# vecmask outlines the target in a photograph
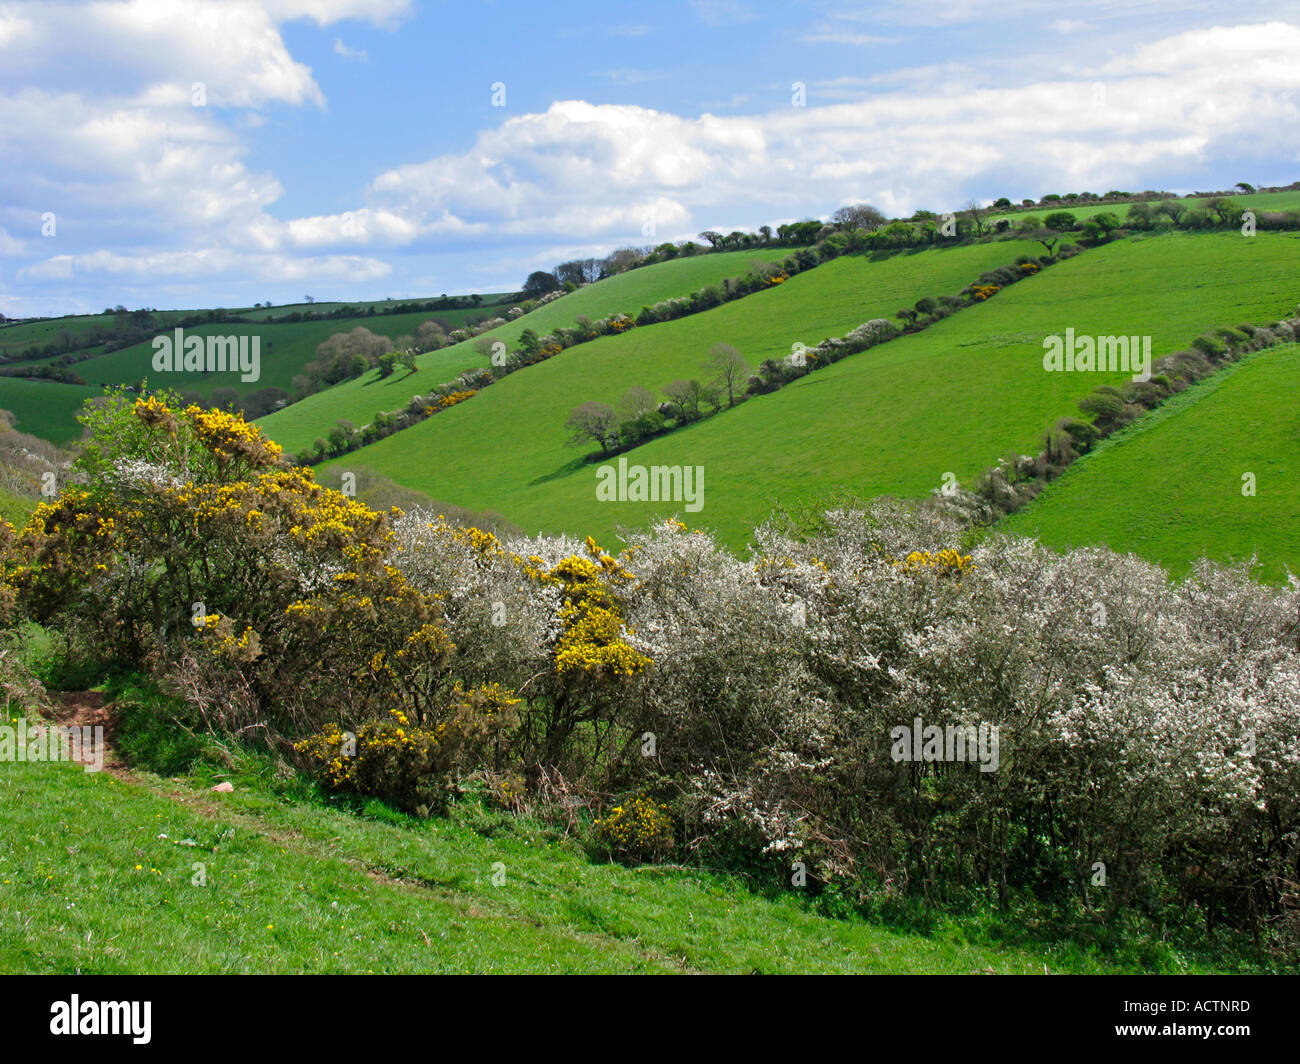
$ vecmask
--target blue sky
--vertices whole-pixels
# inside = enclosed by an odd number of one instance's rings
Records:
[[[1161,188],[1177,191],[1300,180],[1300,3],[1079,0],[1066,8],[1038,3],[766,3],[726,0],[642,4],[373,0],[98,0],[92,3],[0,3],[0,312],[13,316],[93,311],[118,303],[164,307],[398,297],[517,288],[527,273],[570,257],[726,229],[825,215],[844,202],[870,201],[891,214],[1056,191]],[[493,106],[493,84],[504,84],[505,107]]]

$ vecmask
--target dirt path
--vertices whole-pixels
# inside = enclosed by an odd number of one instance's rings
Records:
[[[119,779],[134,778],[115,750],[112,739],[116,723],[112,704],[108,703],[103,693],[96,691],[52,692],[52,718],[57,725],[64,726],[102,728],[104,747],[103,769]]]

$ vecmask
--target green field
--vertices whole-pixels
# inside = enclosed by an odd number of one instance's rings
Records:
[[[269,317],[278,317],[296,312],[305,313],[317,313],[333,311],[343,307],[354,307],[362,309],[362,316],[369,316],[364,312],[371,306],[376,308],[376,317],[380,317],[382,309],[403,304],[432,301],[438,297],[426,296],[390,300],[325,303],[306,303],[269,307],[241,309],[233,312],[251,321],[262,321]],[[512,294],[504,293],[484,294],[481,304],[477,307],[429,311],[424,317],[448,321],[454,327],[458,327],[468,320],[502,315],[514,303],[508,302]]]
[[[657,387],[700,362],[712,342],[732,342],[752,362],[789,351],[792,341],[814,342],[921,296],[954,290],[992,263],[1012,260],[1021,247],[1011,243],[926,252],[874,262],[857,257],[837,260],[773,290],[690,318],[587,344],[503,380],[468,402],[330,464],[367,466],[425,494],[474,509],[492,508],[526,529],[612,537],[616,530],[673,513],[738,545],[775,506],[810,504],[839,489],[862,495],[926,496],[950,471],[965,486],[1008,452],[1037,453],[1044,430],[1062,416],[1077,415],[1076,402],[1099,384],[1121,382],[1126,375],[1045,373],[1041,340],[1072,325],[1079,334],[1151,334],[1155,358],[1185,346],[1199,333],[1219,325],[1276,319],[1293,308],[1300,290],[1300,236],[1264,233],[1252,241],[1236,235],[1206,233],[1137,237],[1085,252],[913,336],[904,337],[804,377],[783,389],[628,452],[629,464],[704,466],[706,503],[699,514],[684,514],[682,504],[602,503],[595,498],[596,469],[565,444],[564,416],[583,400],[613,398],[631,383]]]
[[[1201,555],[1226,564],[1259,555],[1262,578],[1280,582],[1288,569],[1300,573],[1300,410],[1297,406],[1295,382],[1300,375],[1300,344],[1259,351],[1202,381],[1111,438],[1077,462],[1024,509],[1002,521],[1005,531],[1038,537],[1049,546],[1063,548],[1099,544],[1154,560],[1180,575]],[[1255,474],[1256,495],[1242,495],[1244,473]]]
[[[61,445],[80,439],[82,429],[75,419],[85,400],[101,395],[101,389],[88,386],[74,386],[55,382],[6,377],[0,377],[0,407],[13,413],[19,430]]]
[[[262,325],[220,324],[197,326],[186,330],[186,335],[261,336],[261,375],[259,381],[242,383],[238,373],[158,374],[152,370],[152,339],[76,365],[71,368],[91,384],[134,382],[146,376],[152,387],[169,387],[209,392],[216,387],[232,387],[244,394],[271,386],[290,391],[292,379],[306,363],[316,358],[316,347],[332,335],[361,327],[391,338],[412,333],[423,322],[435,316],[421,312],[350,319]]]
[[[706,286],[747,272],[755,260],[780,261],[794,249],[776,247],[690,257],[639,268],[584,287],[484,335],[514,347],[525,328],[541,336],[555,328],[573,325],[580,315],[596,319],[619,313],[637,314],[644,305],[687,294]],[[368,423],[376,412],[402,408],[411,397],[447,381],[465,369],[489,364],[475,349],[473,340],[457,345],[419,357],[420,374],[408,381],[401,372],[383,381],[376,370],[301,401],[259,420],[258,425],[289,452],[303,450],[328,432],[341,418],[359,425]]]
[[[1071,204],[1063,203],[1041,207],[1016,207],[1007,211],[990,212],[989,220],[1005,217],[1014,222],[1024,216],[1033,215],[1042,220],[1048,214],[1060,211],[1072,213],[1080,223],[1100,213],[1109,212],[1116,214],[1123,222],[1131,204],[1127,202],[1103,204],[1091,203]],[[1275,193],[1260,193],[1241,195],[1232,195],[1228,198],[1244,207],[1251,207],[1261,211],[1280,211],[1300,210],[1300,190]],[[1189,207],[1200,206],[1209,200],[1205,198],[1187,198],[1171,197],[1174,201]],[[1157,206],[1162,200],[1148,201],[1153,206]]]

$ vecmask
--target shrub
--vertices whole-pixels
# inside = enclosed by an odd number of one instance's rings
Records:
[[[434,729],[415,727],[401,711],[392,710],[389,719],[362,724],[354,735],[334,725],[295,744],[307,770],[329,791],[381,799],[409,812],[445,807],[451,758],[442,741],[445,725]]]
[[[642,795],[637,795],[626,799],[611,809],[607,816],[595,820],[592,827],[595,844],[607,854],[623,860],[637,862],[658,860],[674,847],[674,825],[667,806]]]
[[[1198,336],[1192,343],[1192,347],[1211,359],[1218,359],[1223,357],[1227,351],[1226,345],[1221,340],[1209,335]]]

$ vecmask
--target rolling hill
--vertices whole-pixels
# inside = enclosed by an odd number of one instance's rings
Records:
[[[1285,345],[1257,352],[1196,384],[1084,455],[1030,504],[1001,523],[1006,532],[1034,536],[1056,549],[1101,544],[1159,562],[1178,576],[1186,572],[1195,558],[1205,556],[1225,564],[1260,556],[1260,577],[1278,582],[1288,569],[1300,573],[1300,414],[1295,401],[1295,383],[1300,374],[1300,345]],[[1254,473],[1255,494],[1243,494],[1244,474]]]
[[[796,249],[775,246],[735,252],[717,253],[672,260],[632,270],[586,286],[483,335],[513,347],[526,328],[540,336],[557,327],[571,326],[580,315],[598,319],[617,313],[635,314],[645,305],[688,294],[703,287],[748,272],[754,260],[779,261]],[[450,380],[465,369],[489,364],[475,348],[473,340],[418,357],[419,374],[412,378],[401,372],[382,380],[376,370],[340,384],[259,420],[258,425],[289,452],[300,451],[328,432],[341,418],[358,425],[368,422],[376,412],[401,408],[411,397]]]
[[[806,376],[778,392],[655,440],[627,454],[629,464],[703,466],[707,502],[691,523],[715,528],[736,545],[777,505],[800,505],[840,489],[863,495],[928,495],[950,471],[965,485],[1008,452],[1037,452],[1044,430],[1099,384],[1123,381],[1125,374],[1044,373],[1042,339],[1072,326],[1078,333],[1151,335],[1155,357],[1183,347],[1207,328],[1244,321],[1272,320],[1290,311],[1300,290],[1300,239],[1291,234],[1176,234],[1129,238],[1086,252],[930,327]],[[603,503],[595,498],[596,470],[566,444],[566,411],[587,399],[612,399],[633,383],[655,388],[697,367],[714,341],[733,343],[751,362],[788,352],[794,340],[812,343],[921,297],[954,291],[989,266],[1011,261],[1026,246],[1008,242],[898,256],[879,261],[853,256],[797,276],[778,288],[696,316],[580,346],[501,381],[470,401],[330,464],[336,468],[367,467],[436,498],[477,509],[491,507],[527,529],[604,536],[684,509],[681,504]]]

